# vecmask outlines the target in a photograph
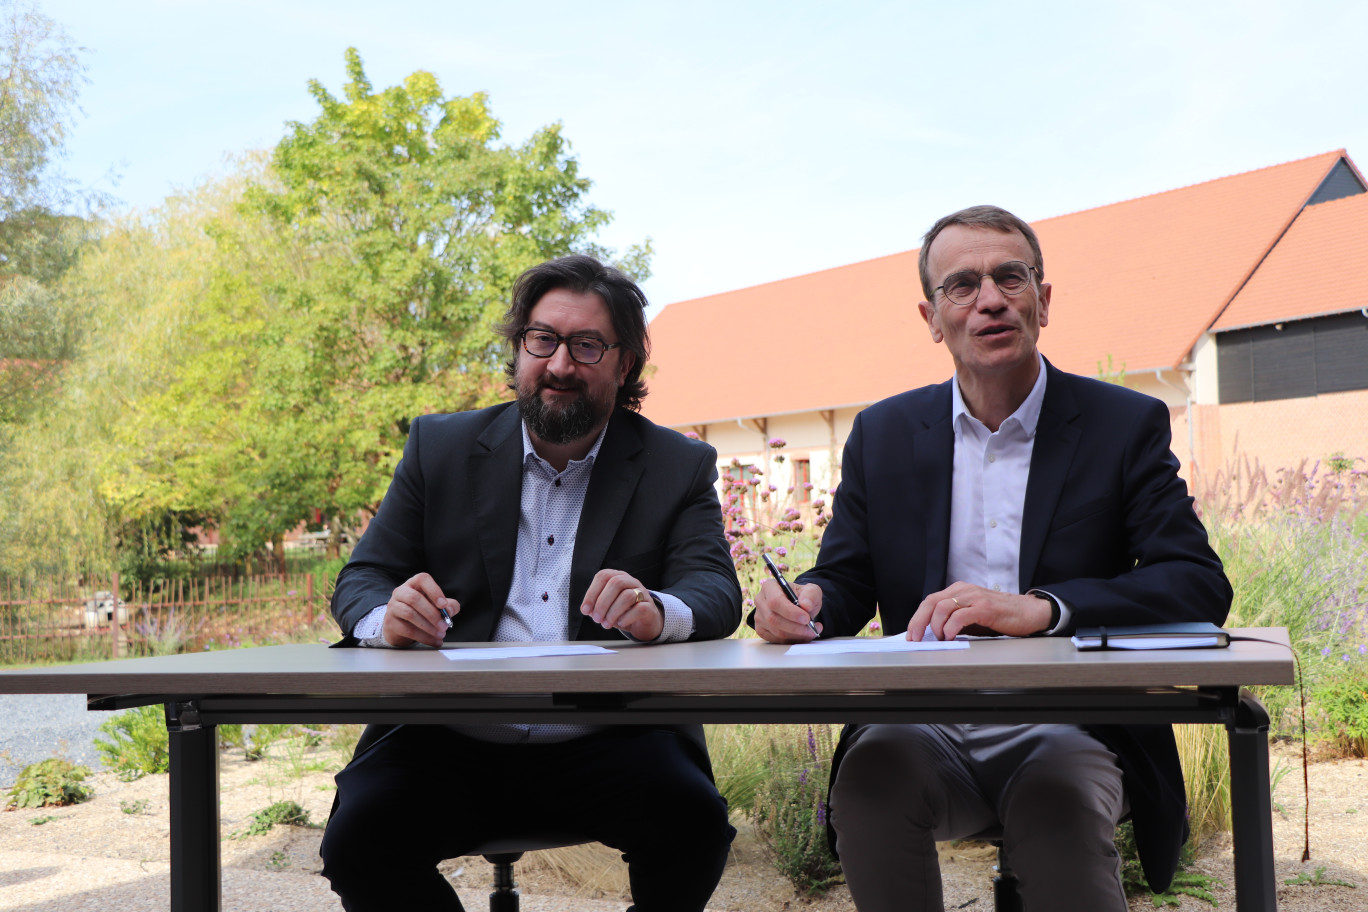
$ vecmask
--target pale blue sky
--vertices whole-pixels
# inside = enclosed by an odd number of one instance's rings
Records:
[[[87,49],[88,78],[63,168],[69,176],[112,192],[129,207],[155,207],[168,193],[225,170],[225,155],[274,145],[288,120],[309,120],[317,113],[305,83],[315,77],[336,92],[343,83],[343,50],[356,45],[376,86],[392,85],[417,68],[435,72],[447,95],[486,91],[508,141],[520,142],[539,126],[559,120],[594,188],[590,199],[617,216],[602,240],[619,248],[650,235],[657,251],[647,293],[657,306],[913,248],[935,217],[965,205],[992,201],[1032,221],[1344,147],[1368,166],[1368,3],[1189,0],[1122,4],[1041,2],[831,3],[635,3],[445,2],[41,0],[41,7]]]

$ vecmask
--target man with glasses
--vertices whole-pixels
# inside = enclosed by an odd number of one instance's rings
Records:
[[[332,609],[351,646],[438,647],[445,641],[508,642],[629,639],[654,643],[727,637],[739,623],[741,595],[722,530],[714,448],[653,424],[639,415],[648,345],[642,291],[625,276],[585,255],[543,263],[520,276],[501,331],[513,351],[507,370],[517,402],[477,411],[415,418],[389,491],[337,581]],[[714,783],[700,727],[541,725],[370,726],[349,766],[337,776],[338,796],[322,846],[324,872],[347,909],[461,909],[455,893],[436,867],[440,860],[468,853],[490,839],[563,832],[619,848],[627,861],[636,910],[701,910],[719,881],[734,830]]]
[[[942,218],[926,234],[918,262],[925,299],[918,307],[934,342],[947,345],[956,369],[951,381],[888,398],[859,414],[847,442],[833,514],[814,570],[799,576],[797,607],[767,581],[757,599],[756,630],[773,642],[806,642],[815,636],[853,635],[879,610],[886,634],[949,640],[959,634],[1070,635],[1077,627],[1181,621],[1224,621],[1233,595],[1170,452],[1170,419],[1165,404],[1131,390],[1058,371],[1040,356],[1036,341],[1049,320],[1051,294],[1037,237],[1028,224],[998,207],[978,206]],[[1146,877],[1156,891],[1169,885],[1186,832],[1184,786],[1171,726],[1001,725],[860,725],[847,727],[833,759],[829,832],[860,912],[944,909],[935,841],[975,836],[1003,839],[1028,909],[1126,910],[1112,831],[1129,812]]]

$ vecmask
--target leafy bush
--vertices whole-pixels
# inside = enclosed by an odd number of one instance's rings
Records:
[[[251,822],[246,830],[235,835],[239,838],[267,834],[276,825],[285,825],[310,828],[318,827],[310,821],[310,813],[295,801],[284,799],[252,814],[250,818]]]
[[[1337,663],[1327,663],[1330,667],[1319,682],[1314,685],[1309,701],[1319,722],[1318,731],[1322,744],[1336,755],[1361,758],[1368,755],[1368,675],[1364,674],[1361,662],[1346,662],[1340,667],[1335,667]]]
[[[110,736],[110,740],[95,739],[95,746],[105,757],[105,764],[113,769],[121,780],[128,781],[140,778],[146,774],[167,772],[169,768],[169,746],[164,711],[160,704],[139,707],[111,717],[101,724],[100,730]]]
[[[1219,903],[1211,891],[1211,886],[1224,886],[1223,881],[1186,870],[1195,860],[1196,853],[1193,840],[1189,840],[1181,849],[1178,868],[1167,891],[1162,893],[1153,892],[1144,876],[1135,842],[1132,823],[1128,821],[1118,826],[1115,843],[1122,860],[1122,880],[1127,896],[1148,894],[1156,908],[1163,906],[1179,906],[1181,902],[1180,896],[1185,895],[1200,899],[1214,906]]]
[[[299,734],[297,726],[287,723],[264,723],[256,725],[250,736],[250,744],[244,735],[243,741],[245,759],[252,761],[262,760],[268,756],[271,746],[279,742],[295,737]]]
[[[833,738],[829,725],[807,726],[805,738],[777,739],[770,744],[768,776],[757,790],[754,814],[757,832],[767,849],[776,868],[792,882],[796,890],[807,895],[820,895],[843,878],[839,864],[829,851],[826,836],[827,807],[825,800]]]
[[[9,793],[7,805],[14,808],[34,808],[75,804],[89,799],[93,794],[93,789],[82,784],[90,770],[59,758],[50,758],[30,765],[23,769]]]

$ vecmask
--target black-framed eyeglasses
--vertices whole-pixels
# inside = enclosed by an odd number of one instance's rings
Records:
[[[548,330],[534,329],[527,329],[520,333],[523,348],[529,354],[538,358],[549,358],[553,356],[560,345],[564,343],[571,358],[578,363],[589,365],[599,363],[608,350],[620,347],[622,343],[607,343],[593,336],[581,335],[564,336]]]
[[[946,299],[956,306],[970,306],[977,301],[984,277],[991,277],[1000,292],[1009,296],[1015,296],[1026,290],[1031,285],[1032,273],[1039,274],[1039,269],[1021,261],[1008,261],[998,266],[989,273],[981,273],[971,270],[965,270],[953,273],[945,279],[944,283],[932,291],[941,291]]]

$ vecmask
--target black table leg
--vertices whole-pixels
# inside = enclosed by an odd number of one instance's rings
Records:
[[[221,905],[221,861],[219,841],[219,792],[217,727],[213,724],[201,724],[198,706],[194,702],[165,703],[169,736],[170,772],[171,912],[219,912]]]
[[[1276,892],[1273,853],[1268,748],[1269,718],[1265,709],[1252,694],[1242,689],[1234,720],[1227,725],[1230,753],[1232,818],[1236,898],[1236,905],[1240,912],[1276,912]]]

